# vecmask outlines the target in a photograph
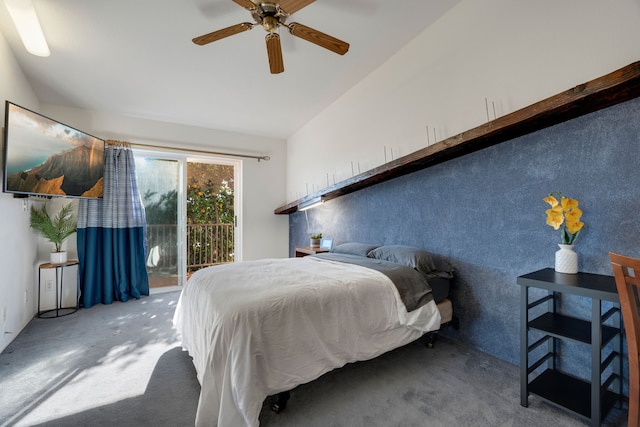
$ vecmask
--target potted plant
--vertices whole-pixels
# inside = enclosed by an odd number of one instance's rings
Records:
[[[73,205],[70,203],[62,207],[58,214],[53,217],[49,215],[46,209],[46,204],[39,209],[37,209],[32,206],[30,212],[30,226],[55,245],[55,252],[51,252],[51,264],[61,264],[67,262],[67,253],[61,249],[62,243],[70,236],[76,232],[77,224],[76,220],[73,216]]]
[[[315,233],[310,235],[310,246],[313,247],[320,247],[320,241],[322,237],[322,233]]]

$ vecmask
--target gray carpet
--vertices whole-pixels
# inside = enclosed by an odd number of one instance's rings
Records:
[[[0,356],[0,426],[193,426],[199,391],[199,387],[190,358],[180,347],[170,320],[179,294],[172,292],[107,306],[98,306],[58,319],[34,319]],[[294,390],[287,409],[278,416],[268,409],[269,398],[259,418],[263,427],[336,426],[368,427],[413,426],[581,426],[590,424],[532,396],[528,408],[520,407],[518,368],[463,345],[441,338],[433,349],[428,349],[419,341],[388,353],[374,360],[348,365]],[[604,422],[605,426],[624,426],[626,411],[615,409]]]

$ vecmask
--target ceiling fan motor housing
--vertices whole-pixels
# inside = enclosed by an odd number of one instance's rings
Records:
[[[262,2],[256,5],[255,11],[252,11],[252,15],[255,21],[262,26],[266,31],[271,33],[275,32],[280,24],[284,24],[288,15],[284,13],[277,3],[269,2]]]

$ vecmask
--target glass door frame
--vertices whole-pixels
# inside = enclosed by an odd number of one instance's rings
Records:
[[[186,153],[179,153],[168,150],[143,148],[134,147],[132,148],[134,157],[154,158],[162,160],[178,161],[178,187],[177,192],[178,196],[177,205],[178,216],[177,221],[177,228],[178,278],[178,286],[183,286],[186,281],[187,260],[186,231],[187,224],[186,201],[187,163],[191,162],[230,165],[234,167],[234,213],[235,217],[234,232],[234,262],[242,261],[242,188],[242,169],[243,163],[241,159],[221,157],[214,155],[199,155]]]
[[[178,255],[177,264],[178,286],[184,285],[186,276],[186,246],[185,242],[186,236],[186,208],[185,185],[186,180],[185,159],[184,155],[158,150],[154,150],[143,148],[138,148],[132,147],[134,157],[138,157],[151,158],[159,160],[174,161],[178,162],[177,205],[176,232],[177,239],[176,250]],[[167,291],[174,287],[166,287]]]
[[[234,167],[234,214],[235,218],[234,225],[234,262],[242,261],[242,227],[240,226],[242,223],[242,181],[241,181],[243,161],[239,159],[220,157],[213,155],[209,156],[195,155],[187,155],[185,158],[185,164],[183,170],[183,179],[186,184],[187,177],[187,162],[217,164],[226,165]],[[186,204],[185,202],[183,224],[186,232]],[[185,261],[186,259],[186,240],[185,243]]]

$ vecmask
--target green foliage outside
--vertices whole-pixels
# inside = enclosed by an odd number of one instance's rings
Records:
[[[175,224],[177,216],[177,191],[173,190],[158,196],[158,201],[150,202],[156,198],[157,192],[150,191],[146,191],[142,196],[145,208],[145,213],[147,224],[156,225]]]
[[[195,271],[203,266],[233,261],[234,245],[233,233],[234,215],[234,195],[233,166],[189,162],[187,169],[186,209],[187,213],[187,263],[188,271]],[[166,225],[175,224],[178,216],[178,196],[176,190],[159,195],[154,191],[146,191],[142,196],[144,202],[147,222],[148,225]],[[177,236],[167,236],[165,230],[163,235],[148,234],[148,247],[161,246],[176,241]],[[162,262],[174,265],[178,260],[164,257]]]
[[[187,212],[188,224],[212,224],[219,223],[228,224],[234,222],[234,211],[233,166],[197,163],[189,165],[187,189]]]
[[[198,163],[190,163],[188,168],[187,187],[187,224],[203,225],[200,227],[188,227],[188,256],[187,263],[189,271],[194,271],[203,266],[209,264],[232,262],[234,250],[233,227],[235,216],[234,209],[233,166]]]

